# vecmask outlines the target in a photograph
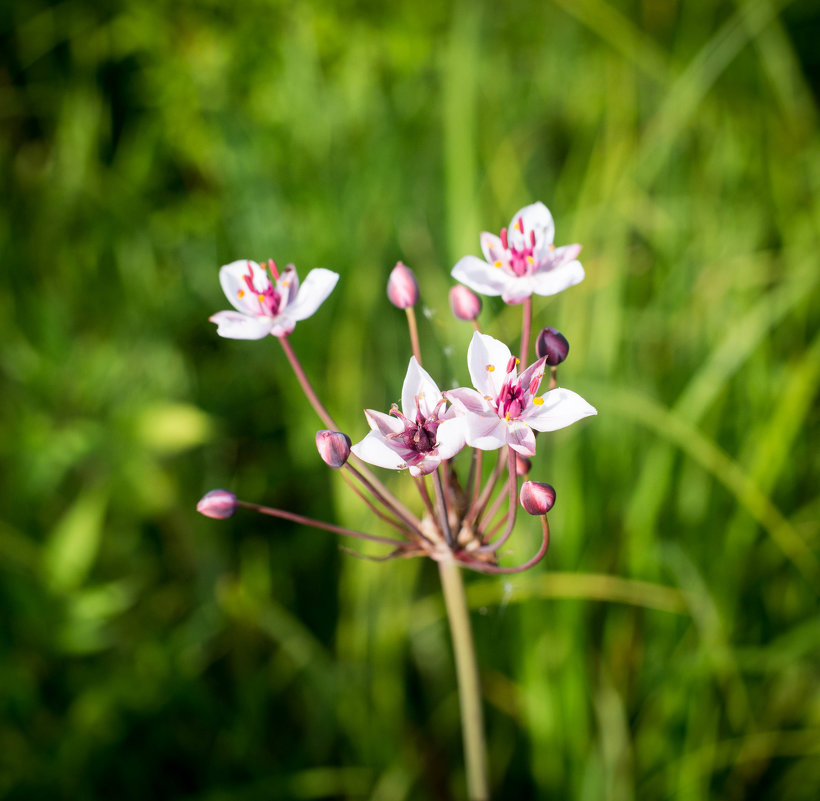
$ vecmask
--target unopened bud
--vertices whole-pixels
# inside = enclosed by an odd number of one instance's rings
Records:
[[[539,359],[546,357],[546,363],[551,366],[556,366],[565,360],[568,354],[569,348],[569,344],[566,338],[557,329],[550,327],[545,327],[539,334],[536,340],[535,348]]]
[[[226,519],[233,516],[237,508],[238,504],[236,495],[229,491],[222,489],[214,489],[204,495],[197,504],[197,511],[208,517],[216,519]]]
[[[522,454],[516,453],[516,475],[521,476],[526,475],[531,471],[532,463],[530,459]]]
[[[457,285],[450,288],[449,297],[451,309],[455,317],[459,319],[468,321],[475,320],[478,316],[482,307],[482,303],[480,299],[474,292],[464,285]]]
[[[403,309],[414,306],[419,298],[419,290],[417,281],[413,271],[401,262],[398,262],[391,272],[388,282],[387,293],[390,302],[398,308]]]
[[[549,484],[531,481],[523,482],[519,497],[522,506],[530,515],[544,515],[551,509],[555,502],[556,494],[554,488]]]
[[[320,456],[325,463],[333,468],[341,468],[347,461],[351,451],[351,440],[347,435],[341,432],[336,432],[328,430],[321,430],[317,432],[315,439],[316,446]]]

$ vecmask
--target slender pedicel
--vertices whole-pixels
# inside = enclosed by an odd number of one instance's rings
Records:
[[[322,529],[333,533],[402,548],[406,548],[407,544],[402,541],[369,534],[349,529],[286,511],[243,501],[237,501],[240,507],[314,528]]]
[[[491,543],[480,546],[477,550],[484,552],[494,552],[501,548],[507,540],[512,532],[516,520],[517,504],[517,477],[515,467],[515,462],[514,451],[510,448],[508,451],[508,473],[509,505],[507,517],[507,524],[503,533],[499,539]]]
[[[525,300],[523,304],[522,317],[522,332],[521,341],[520,364],[523,366],[529,364],[528,354],[530,338],[532,315],[532,299],[530,295]]]
[[[450,526],[448,510],[439,470],[436,470],[432,475],[439,513],[440,525],[444,535],[445,540],[449,548],[452,550],[454,546],[454,541]]]

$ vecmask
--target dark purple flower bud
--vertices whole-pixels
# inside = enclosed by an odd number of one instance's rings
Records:
[[[545,327],[538,335],[535,346],[536,352],[539,358],[546,357],[546,363],[551,366],[556,366],[565,360],[568,354],[569,348],[569,344],[567,340],[557,329],[550,327]]]
[[[387,293],[390,302],[398,308],[403,309],[414,306],[419,298],[419,290],[417,281],[413,271],[401,262],[398,262],[391,272],[388,282]]]
[[[321,430],[317,432],[315,439],[316,446],[320,456],[325,463],[333,468],[341,468],[347,461],[351,451],[351,440],[347,435],[341,432],[336,432],[328,430]]]
[[[530,515],[544,515],[551,509],[555,502],[556,494],[554,488],[549,484],[531,481],[527,481],[522,484],[519,498],[522,506]]]
[[[527,475],[531,471],[532,463],[530,459],[522,454],[516,453],[516,475],[521,476]]]
[[[197,511],[208,517],[216,519],[226,519],[233,516],[237,508],[238,504],[236,495],[229,491],[222,489],[214,489],[204,495],[197,504]]]
[[[467,321],[475,320],[478,316],[482,307],[482,303],[479,297],[467,287],[463,285],[456,285],[451,288],[449,294],[450,305],[453,313],[456,318]]]

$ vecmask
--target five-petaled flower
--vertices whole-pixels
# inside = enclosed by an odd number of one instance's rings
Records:
[[[210,321],[218,324],[217,334],[226,338],[251,340],[260,339],[269,334],[279,337],[285,336],[293,330],[297,322],[310,317],[331,293],[339,277],[337,273],[321,268],[310,271],[301,286],[294,265],[288,265],[280,275],[272,259],[267,262],[276,284],[269,279],[265,266],[250,260],[235,261],[221,268],[219,277],[221,285],[228,299],[237,311],[221,311],[211,316]]]
[[[577,258],[581,248],[577,243],[557,248],[553,245],[554,233],[553,219],[545,204],[538,202],[523,208],[514,215],[508,228],[501,230],[500,237],[486,232],[481,233],[480,241],[485,260],[472,256],[465,256],[456,264],[451,273],[455,279],[481,294],[501,297],[508,305],[521,303],[533,294],[547,296],[556,294],[584,279],[584,270]]]
[[[535,452],[535,437],[533,430],[541,432],[553,431],[567,426],[586,416],[597,414],[595,409],[574,392],[561,388],[552,389],[539,397],[538,392],[545,368],[545,358],[541,358],[518,375],[516,359],[505,344],[489,336],[475,332],[468,350],[468,368],[475,389],[458,388],[443,393],[452,404],[456,414],[464,419],[467,445],[483,450],[492,450],[508,445],[520,454],[531,457]]]
[[[445,409],[446,402],[435,382],[419,364],[415,357],[411,357],[402,390],[402,410],[395,403],[388,414],[369,409],[364,411],[371,429],[362,441],[352,447],[352,452],[363,461],[389,469],[408,469],[412,475],[417,477],[433,472],[443,460],[449,459],[464,447],[465,441],[462,420],[455,417],[452,408]]]

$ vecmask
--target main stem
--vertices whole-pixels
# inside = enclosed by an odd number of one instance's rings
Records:
[[[458,686],[466,769],[468,796],[471,801],[489,801],[489,795],[485,737],[480,686],[476,656],[461,570],[454,562],[439,562],[439,570],[454,650]]]

